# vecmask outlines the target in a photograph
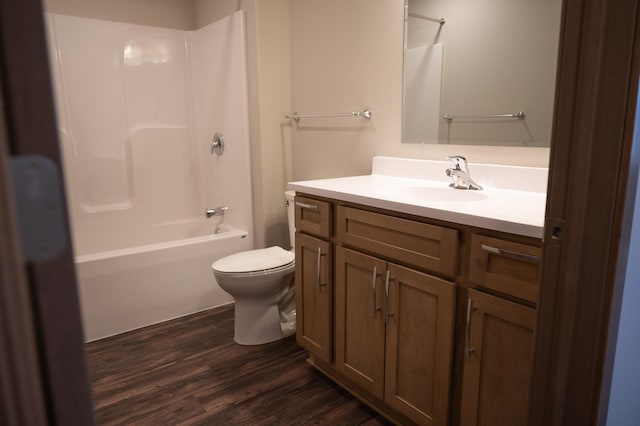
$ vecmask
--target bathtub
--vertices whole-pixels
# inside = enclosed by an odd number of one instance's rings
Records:
[[[67,197],[86,340],[91,341],[232,302],[232,298],[217,285],[209,265],[227,255],[253,248],[253,214],[249,144],[244,11],[239,11],[195,31],[186,31],[56,14],[46,14],[49,48]],[[212,135],[223,131],[227,148],[222,156],[210,152]],[[226,206],[224,218],[205,218],[205,209]],[[215,233],[216,225],[223,220],[224,232]]]
[[[219,233],[96,253],[79,256],[75,258],[85,335],[87,342],[230,303],[234,300],[216,284],[210,267],[211,263],[229,254],[251,249],[252,243],[246,231],[224,225]]]

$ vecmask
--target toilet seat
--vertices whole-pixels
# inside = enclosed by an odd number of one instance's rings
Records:
[[[269,273],[273,273],[290,268],[295,262],[293,253],[277,246],[267,248],[252,250],[238,253],[227,256],[217,261],[212,264],[212,269],[217,273],[225,275],[252,275]]]

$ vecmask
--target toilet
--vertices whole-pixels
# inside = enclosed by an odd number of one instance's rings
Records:
[[[257,345],[272,342],[291,335],[295,333],[295,310],[294,277],[295,266],[294,245],[295,230],[294,225],[294,191],[286,191],[287,209],[291,250],[286,250],[278,246],[241,252],[224,257],[211,265],[215,279],[222,289],[231,295],[235,302],[234,337],[235,342],[242,345]]]

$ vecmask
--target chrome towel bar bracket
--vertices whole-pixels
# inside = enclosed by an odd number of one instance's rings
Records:
[[[372,116],[372,112],[367,108],[363,110],[358,112],[338,113],[309,114],[304,114],[296,112],[289,114],[285,115],[285,118],[292,119],[297,123],[303,118],[318,118],[341,117],[351,116],[354,117],[361,117],[367,120],[370,120]]]
[[[441,24],[439,25],[444,25],[446,21],[444,18],[436,18],[416,13],[410,12],[406,14],[408,17],[412,17],[424,20],[435,22]]]
[[[449,122],[453,121],[455,119],[497,119],[514,118],[520,120],[526,119],[526,114],[520,110],[519,112],[507,114],[496,114],[474,115],[457,115],[447,114],[442,117],[445,120]]]

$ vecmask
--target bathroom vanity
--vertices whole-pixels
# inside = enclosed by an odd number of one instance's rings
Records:
[[[309,352],[309,363],[386,417],[400,424],[466,425],[483,424],[525,424],[535,321],[547,170],[479,165],[471,165],[475,177],[486,189],[480,192],[450,189],[444,171],[448,163],[375,157],[372,175],[291,183],[288,188],[296,190],[296,278],[297,342]]]

